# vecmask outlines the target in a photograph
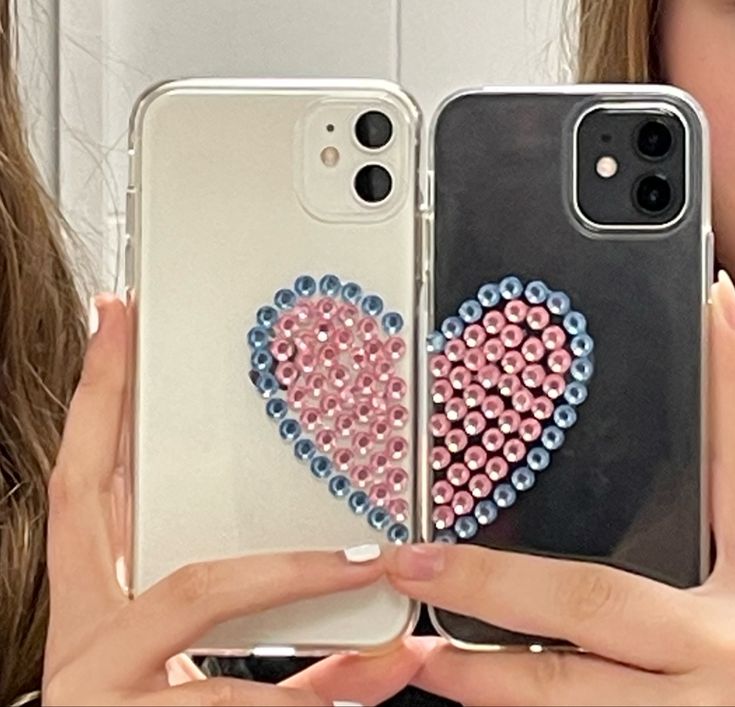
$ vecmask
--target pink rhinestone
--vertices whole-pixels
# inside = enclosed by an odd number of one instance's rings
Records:
[[[348,436],[353,432],[356,422],[354,418],[351,415],[342,413],[344,414],[337,415],[335,419],[335,429],[337,433],[343,436]]]
[[[528,388],[536,388],[541,385],[545,377],[545,371],[542,365],[534,364],[526,367],[522,373],[522,380],[524,385]]]
[[[563,393],[566,386],[564,378],[560,375],[552,373],[545,379],[542,386],[543,390],[550,399],[554,400],[560,397]]]
[[[450,372],[449,380],[453,388],[457,390],[461,390],[467,387],[472,381],[472,375],[469,370],[462,366],[458,366]]]
[[[479,407],[485,398],[486,394],[484,389],[481,385],[474,383],[466,387],[463,393],[463,399],[469,408]]]
[[[466,491],[459,491],[454,496],[452,500],[452,508],[457,515],[465,515],[471,512],[474,506],[474,500],[470,493]]]
[[[406,345],[402,338],[398,337],[390,337],[386,344],[386,349],[390,358],[395,361],[400,360],[404,355],[406,351]]]
[[[323,321],[318,324],[315,329],[316,337],[318,342],[323,343],[327,342],[332,336],[334,331],[333,327],[329,322]]]
[[[539,420],[545,420],[550,418],[553,413],[554,405],[552,401],[547,396],[541,396],[536,398],[532,407],[532,412],[535,418]]]
[[[373,339],[366,342],[364,346],[365,354],[370,362],[374,363],[384,358],[384,353],[382,344],[377,339]]]
[[[443,413],[437,413],[432,415],[430,424],[432,435],[436,437],[443,437],[451,430],[451,423]]]
[[[453,339],[446,344],[444,351],[445,355],[450,362],[456,363],[461,361],[465,356],[467,348],[465,343],[460,339]]]
[[[367,455],[374,443],[374,441],[368,433],[364,432],[360,432],[355,435],[354,440],[353,448],[357,450],[358,455],[363,457]]]
[[[432,399],[434,403],[439,404],[447,402],[453,396],[453,388],[450,382],[445,379],[439,379],[434,382],[432,386]]]
[[[290,359],[294,353],[294,344],[290,341],[286,339],[278,339],[271,344],[271,351],[275,359],[282,362]]]
[[[455,515],[452,509],[446,505],[440,505],[435,508],[432,514],[432,521],[435,527],[439,530],[450,528],[453,524],[455,519]]]
[[[343,472],[347,472],[354,459],[354,455],[352,451],[348,449],[338,449],[334,454],[333,459],[338,469]]]
[[[529,337],[523,344],[521,350],[525,360],[532,363],[536,363],[542,360],[546,353],[545,347],[541,339],[537,337]]]
[[[371,425],[371,431],[373,435],[377,441],[381,441],[385,440],[390,430],[388,423],[384,420],[375,420]]]
[[[508,397],[512,396],[521,386],[519,378],[515,375],[503,374],[498,381],[498,389],[501,394]]]
[[[512,300],[507,303],[504,309],[505,316],[508,322],[515,324],[519,324],[524,322],[528,311],[528,306],[522,300]]]
[[[290,405],[293,409],[298,410],[302,408],[307,398],[308,393],[305,387],[293,387],[288,390],[288,397]]]
[[[317,363],[317,359],[312,353],[308,352],[302,352],[297,356],[296,362],[301,371],[308,374],[313,372],[315,368]]]
[[[294,342],[296,347],[300,353],[308,353],[313,354],[317,348],[318,344],[315,336],[309,332],[303,332],[294,338]]]
[[[390,361],[384,360],[378,361],[375,365],[375,373],[377,377],[380,382],[387,382],[392,376],[394,371],[393,366]]]
[[[391,494],[390,487],[386,484],[382,482],[375,484],[371,487],[369,496],[373,503],[377,506],[381,507],[387,505],[391,498]]]
[[[566,340],[566,336],[562,328],[556,325],[552,325],[543,331],[542,338],[543,342],[547,349],[554,350],[561,348],[564,344]]]
[[[368,423],[371,418],[373,414],[373,408],[371,404],[363,400],[363,401],[357,403],[354,411],[357,418],[358,422],[364,424]]]
[[[305,428],[310,432],[315,430],[320,421],[320,415],[319,411],[313,408],[305,408],[301,414],[301,421]]]
[[[444,378],[448,375],[452,368],[451,363],[444,355],[439,354],[431,357],[430,362],[430,367],[431,373],[434,378]]]
[[[486,331],[491,335],[498,335],[500,332],[506,324],[505,318],[501,312],[497,311],[490,311],[483,317],[483,325]]]
[[[564,349],[557,349],[549,354],[548,365],[552,372],[558,374],[563,374],[567,372],[571,365],[571,355]]]
[[[533,306],[528,311],[526,320],[528,325],[532,330],[539,331],[543,330],[548,326],[550,319],[550,314],[543,306]]]
[[[341,390],[338,395],[340,402],[340,407],[342,412],[351,411],[355,408],[357,401],[354,392],[354,386],[348,386]]]
[[[464,461],[466,465],[471,471],[475,471],[481,468],[486,464],[488,455],[486,451],[481,446],[472,446],[466,450],[464,457]]]
[[[462,420],[467,413],[467,407],[463,400],[456,398],[452,398],[445,404],[445,414],[450,421],[455,422]]]
[[[366,317],[361,320],[358,325],[358,330],[363,339],[368,340],[378,335],[378,325],[373,319]]]
[[[458,463],[454,463],[448,468],[446,475],[448,481],[454,486],[462,486],[467,483],[467,482],[470,477],[470,472],[464,464]]]
[[[485,342],[483,348],[483,352],[487,360],[493,363],[499,362],[505,354],[505,347],[499,338],[492,338]]]
[[[387,411],[388,419],[391,425],[396,428],[402,428],[407,424],[409,417],[409,412],[404,406],[400,405],[391,406]]]
[[[482,442],[485,449],[489,452],[495,452],[501,450],[505,440],[505,436],[498,428],[489,428],[484,434],[482,438]]]
[[[322,414],[328,417],[332,417],[339,408],[340,406],[340,402],[336,395],[330,393],[321,398],[319,405]]]
[[[507,410],[498,418],[498,425],[503,434],[508,435],[517,431],[521,421],[521,417],[519,413],[514,410]]]
[[[312,373],[305,377],[305,384],[307,388],[311,389],[311,393],[314,398],[318,398],[327,387],[327,380],[325,376],[319,373]]]
[[[288,315],[280,319],[276,326],[276,330],[283,334],[283,336],[287,337],[291,337],[293,333],[297,326],[297,322],[295,317]]]
[[[505,458],[511,463],[515,463],[521,461],[524,457],[526,453],[526,448],[522,441],[516,439],[508,441],[505,445],[503,451]]]
[[[387,481],[394,493],[403,493],[407,487],[408,479],[408,474],[403,468],[394,468],[387,471]]]
[[[389,512],[396,522],[403,522],[408,519],[409,506],[407,501],[400,498],[390,500],[388,507]]]
[[[471,478],[469,482],[469,489],[473,497],[478,498],[484,498],[488,496],[492,489],[493,485],[489,478],[484,474],[477,474]]]
[[[337,440],[334,431],[323,429],[316,433],[315,441],[320,450],[327,453],[336,445]]]
[[[534,441],[540,437],[542,429],[541,425],[538,420],[531,418],[522,420],[519,430],[520,437],[525,442],[529,443]]]
[[[353,483],[360,488],[365,488],[372,481],[372,474],[370,468],[364,465],[359,465],[354,467],[350,475]]]
[[[355,370],[361,370],[367,363],[367,355],[363,348],[354,348],[351,352],[350,356],[352,363],[352,368]]]
[[[314,308],[308,298],[300,298],[294,307],[291,312],[299,321],[304,322],[315,316]]]
[[[385,399],[382,395],[373,395],[370,400],[372,409],[382,414],[387,411],[387,403]]]
[[[485,468],[485,472],[491,481],[495,482],[505,478],[508,472],[508,463],[503,457],[493,457],[488,462]]]
[[[478,371],[478,379],[483,388],[489,390],[496,386],[500,378],[501,373],[499,368],[493,364],[487,364]]]
[[[486,361],[486,357],[482,350],[477,348],[475,349],[470,349],[467,353],[464,359],[464,364],[467,369],[473,371],[477,371],[482,368]]]
[[[337,363],[339,359],[339,355],[337,349],[328,344],[321,348],[320,357],[324,366],[327,368],[331,368]]]
[[[338,365],[333,367],[329,374],[330,381],[334,387],[340,389],[345,386],[350,377],[350,374],[346,366]]]
[[[359,315],[358,310],[353,304],[344,304],[339,307],[338,314],[339,318],[346,327],[353,327],[356,323]]]
[[[516,350],[508,351],[503,358],[501,366],[506,373],[513,374],[518,374],[522,371],[526,364],[526,361],[520,352]]]
[[[387,455],[383,452],[376,452],[370,456],[369,464],[374,474],[380,475],[384,474],[390,461]]]
[[[517,325],[513,324],[509,324],[501,331],[501,341],[506,348],[515,348],[521,345],[525,335],[522,329]]]
[[[374,378],[368,373],[360,373],[355,380],[356,387],[361,394],[367,395],[371,393],[376,382]]]
[[[533,402],[533,396],[527,389],[522,387],[512,396],[512,404],[514,409],[521,414],[530,410]]]
[[[394,437],[389,439],[386,446],[387,453],[391,456],[392,459],[397,460],[403,459],[408,454],[408,441],[401,437]]]
[[[482,326],[476,324],[472,324],[466,328],[463,333],[464,339],[468,346],[472,348],[480,346],[483,344],[487,337],[486,333]]]
[[[405,397],[407,390],[407,385],[404,380],[398,377],[394,377],[389,379],[386,386],[386,390],[391,399],[396,400],[401,400]]]
[[[447,481],[442,480],[435,483],[432,488],[432,498],[436,504],[446,504],[454,497],[454,489]]]
[[[453,429],[445,436],[445,447],[452,453],[456,453],[464,450],[468,442],[467,436],[463,430],[459,429]]]
[[[328,297],[324,297],[318,301],[316,306],[318,314],[324,319],[330,319],[337,314],[337,306],[334,300],[333,300]]]
[[[498,395],[493,395],[488,397],[482,402],[481,409],[486,418],[491,419],[497,419],[505,409],[505,403]]]
[[[468,435],[472,436],[481,434],[484,430],[486,426],[486,420],[483,414],[478,411],[472,411],[467,414],[463,421],[464,428]]]
[[[278,364],[276,371],[276,376],[278,380],[283,386],[288,387],[295,383],[299,376],[299,372],[297,368],[293,363],[288,361]]]

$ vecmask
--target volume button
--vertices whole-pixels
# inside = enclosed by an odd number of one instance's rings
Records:
[[[706,236],[705,272],[706,301],[711,302],[711,290],[716,274],[714,271],[714,234],[711,230]]]

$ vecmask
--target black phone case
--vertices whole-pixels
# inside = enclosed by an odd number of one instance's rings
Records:
[[[517,491],[510,478],[528,459],[509,465],[507,476],[495,483],[489,501],[502,483],[512,486],[517,498],[511,507],[498,508],[495,522],[480,526],[469,542],[492,548],[604,563],[682,587],[700,584],[709,561],[702,461],[705,396],[702,355],[705,332],[703,312],[708,288],[708,184],[705,180],[706,138],[698,111],[682,94],[651,88],[648,94],[614,89],[584,92],[481,92],[464,94],[447,103],[436,120],[433,139],[434,215],[433,318],[437,329],[483,286],[515,275],[524,286],[535,280],[570,296],[571,309],[583,313],[594,345],[587,400],[574,408],[579,416],[545,470],[536,471],[533,488]],[[574,218],[572,206],[572,144],[575,122],[586,109],[607,99],[619,101],[665,100],[684,117],[688,132],[690,204],[683,218],[661,235],[641,240],[622,235],[596,239]],[[443,610],[432,612],[437,629],[459,643],[491,646],[562,645],[559,640],[521,635]],[[432,523],[434,539],[463,542],[454,531],[437,532]],[[447,465],[430,472],[434,481],[446,479]]]

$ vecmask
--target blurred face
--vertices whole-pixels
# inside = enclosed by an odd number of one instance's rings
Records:
[[[712,144],[714,217],[718,258],[731,272],[735,272],[735,0],[663,0],[662,35],[664,65],[668,81],[690,92],[703,106],[710,121]]]

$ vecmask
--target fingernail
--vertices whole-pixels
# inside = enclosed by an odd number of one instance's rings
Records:
[[[720,270],[718,277],[719,290],[720,294],[719,300],[722,308],[722,312],[728,324],[735,329],[735,288],[731,279],[726,271]]]
[[[334,707],[363,707],[362,703],[352,701],[348,701],[340,700],[332,703]]]
[[[389,565],[390,573],[402,579],[413,581],[425,581],[433,579],[443,570],[445,562],[444,546],[438,544],[401,545],[391,550],[392,560]]]
[[[358,564],[370,562],[379,558],[381,554],[380,546],[376,544],[366,544],[345,549],[343,552],[345,557],[348,562]],[[345,704],[353,704],[351,703],[342,703]]]
[[[99,312],[96,302],[96,297],[92,296],[89,301],[88,316],[88,334],[90,338],[94,336],[98,332],[100,323]]]

